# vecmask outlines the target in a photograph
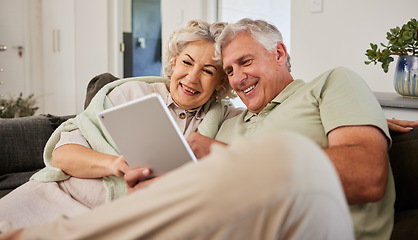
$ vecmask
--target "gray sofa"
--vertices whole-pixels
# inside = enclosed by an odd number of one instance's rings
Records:
[[[35,116],[12,119],[0,119],[0,198],[9,192],[27,181],[32,174],[44,166],[43,161],[43,149],[46,142],[52,133],[63,121],[67,120],[70,116],[37,115]],[[396,194],[394,231],[393,229],[392,239],[418,239],[418,129],[415,129],[410,132],[405,134],[395,133],[391,133],[393,144],[389,152],[390,160],[395,180]],[[116,78],[110,75],[99,75],[91,81],[88,88],[85,107],[87,106],[91,98],[100,87],[108,82],[115,80]]]
[[[43,162],[43,149],[50,136],[59,125],[70,118],[75,117],[75,115],[63,116],[56,116],[49,114],[42,114],[35,116],[11,119],[0,119],[0,198],[15,188],[28,181],[33,174],[40,169],[45,166]],[[92,78],[87,87],[84,108],[86,108],[98,90],[108,83],[119,79],[108,73],[103,73]]]

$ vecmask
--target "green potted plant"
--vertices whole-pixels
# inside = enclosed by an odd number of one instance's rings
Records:
[[[370,43],[371,48],[366,50],[366,55],[369,59],[364,63],[368,65],[371,63],[375,64],[380,63],[384,72],[387,73],[389,68],[389,64],[394,61],[393,56],[398,56],[397,67],[395,73],[395,77],[394,81],[395,89],[400,95],[411,97],[418,97],[417,75],[418,67],[418,21],[415,19],[411,19],[400,28],[398,27],[392,28],[387,34],[386,39],[389,41],[387,45],[380,43],[381,48],[376,44]]]
[[[36,102],[36,99],[35,99],[33,94],[29,95],[27,98],[23,98],[22,93],[20,93],[19,97],[15,99],[15,98],[11,97],[8,99],[1,98],[0,101],[0,118],[13,118],[30,116],[34,115],[34,114],[38,108],[38,107],[35,106]]]

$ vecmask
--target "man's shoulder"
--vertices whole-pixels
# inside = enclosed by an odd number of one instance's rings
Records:
[[[365,87],[366,83],[362,77],[350,68],[344,67],[338,67],[329,70],[323,73],[308,83],[308,87],[332,88],[343,88],[346,86],[350,88],[353,87]]]

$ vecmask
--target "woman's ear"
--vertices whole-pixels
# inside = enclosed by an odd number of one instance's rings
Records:
[[[225,76],[223,76],[219,83],[218,84],[218,85],[215,90],[217,91],[221,90],[226,82],[227,81],[228,81],[226,74]]]
[[[176,61],[178,56],[174,56],[171,61],[171,67],[174,68],[176,64]]]

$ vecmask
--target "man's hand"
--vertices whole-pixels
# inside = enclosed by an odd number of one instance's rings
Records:
[[[403,120],[393,119],[387,119],[389,130],[395,132],[406,133],[412,130],[411,129],[411,128],[416,127],[418,127],[418,120],[414,121]]]
[[[151,171],[147,168],[136,168],[130,170],[125,173],[124,178],[127,185],[128,190],[128,194],[130,194],[138,189],[144,188],[148,186],[152,183],[159,179],[160,177],[153,178],[148,180],[146,180],[150,175]],[[146,181],[140,181],[144,179]]]
[[[210,152],[210,148],[213,143],[219,143],[224,145],[228,145],[224,143],[205,136],[199,133],[195,132],[193,132],[187,139],[187,141],[191,149],[197,158],[200,159],[209,154]]]

